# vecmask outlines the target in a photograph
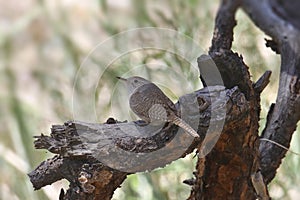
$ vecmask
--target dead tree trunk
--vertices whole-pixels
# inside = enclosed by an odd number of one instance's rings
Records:
[[[267,71],[258,81],[252,82],[248,69],[241,56],[231,51],[231,47],[233,39],[233,29],[236,24],[235,15],[238,8],[242,8],[246,12],[256,25],[273,39],[266,42],[273,50],[282,56],[280,82],[276,103],[271,106],[269,111],[265,129],[263,130],[262,137],[276,142],[288,147],[293,133],[300,118],[300,50],[299,15],[296,10],[300,8],[300,3],[290,6],[295,3],[291,0],[280,1],[236,0],[224,0],[221,4],[216,19],[215,30],[209,54],[218,68],[224,82],[225,88],[218,86],[216,82],[212,81],[214,76],[207,68],[211,60],[207,60],[207,56],[199,56],[198,63],[202,78],[207,88],[182,96],[177,104],[178,111],[184,109],[190,119],[199,119],[198,133],[201,138],[190,142],[189,147],[182,153],[182,149],[190,138],[182,132],[177,133],[178,129],[175,125],[166,124],[162,130],[149,129],[139,126],[139,122],[120,123],[110,118],[106,124],[94,124],[74,121],[52,127],[50,136],[36,136],[35,147],[41,149],[46,149],[58,155],[42,163],[33,171],[29,175],[35,189],[39,189],[65,177],[70,183],[70,187],[67,192],[61,191],[60,199],[111,199],[114,191],[126,178],[127,174],[139,171],[151,170],[165,165],[191,152],[196,148],[202,153],[201,144],[206,136],[207,126],[210,120],[225,121],[224,127],[221,135],[213,150],[206,156],[198,160],[194,179],[185,182],[192,187],[189,199],[270,199],[266,186],[274,177],[283,157],[287,151],[267,141],[261,141],[258,135],[258,126],[260,111],[260,97],[261,93],[268,83],[271,72]],[[128,159],[127,154],[121,155],[116,154],[116,148],[120,148],[127,152],[134,152],[139,156],[135,159]],[[211,111],[226,108],[226,115],[211,119]],[[129,134],[136,131],[145,133],[156,132],[152,137],[134,137]],[[166,148],[163,154],[147,156],[162,147]],[[188,103],[192,96],[197,99],[197,106]],[[212,105],[211,96],[217,97],[219,103]],[[124,166],[131,171],[122,172]],[[118,170],[108,166],[116,166]]]
[[[300,7],[299,3],[295,5],[295,2],[289,1],[283,1],[280,6],[280,1],[259,1],[247,0],[241,1],[231,0],[229,1],[223,1],[218,12],[212,46],[209,52],[221,72],[224,83],[227,88],[237,85],[245,95],[249,103],[250,107],[247,120],[241,120],[234,126],[225,126],[222,134],[217,144],[211,153],[203,159],[198,162],[197,168],[196,185],[193,189],[190,199],[220,199],[224,198],[243,199],[253,199],[257,196],[263,199],[268,199],[268,195],[264,185],[258,181],[261,172],[264,181],[267,185],[274,177],[283,157],[285,156],[286,150],[266,141],[259,141],[257,135],[260,106],[260,93],[262,89],[261,85],[265,86],[264,81],[259,81],[255,84],[251,83],[247,68],[243,62],[241,57],[239,57],[230,50],[233,37],[233,29],[236,23],[234,18],[237,8],[241,7],[260,28],[273,38],[273,40],[268,40],[267,45],[272,47],[273,50],[281,54],[282,61],[281,66],[280,84],[276,103],[270,107],[266,125],[261,137],[272,140],[288,147],[293,133],[300,118],[300,66],[299,51],[300,53],[299,15],[297,11]],[[256,192],[253,194],[253,184]],[[266,78],[271,74],[265,73]],[[265,80],[263,75],[261,80]]]

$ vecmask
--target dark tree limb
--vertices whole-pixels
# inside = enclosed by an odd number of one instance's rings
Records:
[[[269,83],[271,81],[269,80],[272,72],[270,71],[266,71],[259,79],[254,85],[254,89],[257,94],[260,94],[265,88]]]
[[[215,22],[214,32],[211,46],[209,50],[209,54],[213,60],[217,67],[220,73],[225,87],[227,88],[231,88],[237,85],[244,94],[245,94],[247,99],[249,99],[251,88],[250,74],[249,73],[248,68],[243,62],[242,57],[239,57],[237,53],[232,53],[231,49],[233,38],[233,31],[235,24],[236,26],[235,14],[239,6],[240,2],[236,0],[223,0],[219,8]],[[199,65],[200,73],[202,73],[201,68]],[[206,79],[210,79],[213,75]]]
[[[295,131],[297,123],[300,119],[300,50],[300,38],[299,25],[300,16],[295,13],[299,13],[300,4],[290,1],[269,1],[247,0],[242,0],[242,6],[243,8],[257,26],[261,28],[265,33],[271,36],[273,40],[277,43],[276,47],[276,51],[281,54],[281,66],[279,86],[276,104],[272,106],[268,114],[268,116],[265,129],[263,130],[262,137],[272,140],[285,146],[289,147],[293,132]],[[286,150],[263,140],[260,145],[261,165],[262,173],[267,183],[269,183],[274,177],[283,157],[285,156]]]
[[[236,24],[235,15],[236,12],[239,6],[240,1],[232,0],[228,0],[226,1],[222,1],[222,5],[219,8],[215,21],[216,27],[215,25],[214,32],[212,42],[212,44],[210,48],[210,52],[219,52],[223,50],[231,50],[232,43],[233,39],[233,30]]]

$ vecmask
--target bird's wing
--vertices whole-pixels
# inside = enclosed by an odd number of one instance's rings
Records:
[[[130,100],[130,106],[133,111],[141,118],[144,120],[149,121],[149,110],[151,109],[152,112],[156,112],[157,114],[153,113],[154,117],[155,115],[160,116],[163,111],[165,112],[168,117],[171,114],[176,113],[176,108],[172,101],[154,84],[150,83],[152,84],[146,84],[142,86],[131,95]],[[156,108],[152,106],[156,105]]]

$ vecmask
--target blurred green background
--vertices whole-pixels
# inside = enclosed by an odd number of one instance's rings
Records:
[[[204,50],[208,50],[213,32],[214,18],[218,9],[219,1],[192,0],[182,1],[176,0],[152,1],[138,0],[106,1],[54,0],[50,1],[38,0],[8,1],[0,0],[0,154],[0,199],[57,199],[61,187],[67,188],[67,181],[61,181],[34,192],[26,174],[35,168],[41,161],[52,156],[49,152],[42,150],[33,150],[33,136],[42,133],[49,133],[52,124],[61,124],[67,120],[73,119],[72,101],[73,87],[78,69],[85,58],[96,45],[115,34],[129,29],[143,27],[162,27],[176,30],[194,39]],[[195,162],[192,154],[175,162],[163,169],[159,169],[149,173],[140,173],[129,177],[115,193],[114,199],[141,199],[145,200],[184,199],[188,197],[190,188],[181,182],[186,179],[191,178]],[[271,82],[262,95],[262,101],[261,130],[265,122],[266,114],[271,103],[275,101],[278,82],[280,58],[264,45],[265,35],[255,27],[243,12],[239,10],[237,14],[238,24],[235,30],[233,49],[243,56],[250,69],[253,80],[257,80],[260,75],[266,70],[272,70]],[[111,86],[116,84],[115,76],[121,72],[127,72],[131,70],[130,61],[125,59],[114,67],[105,69],[105,73],[99,82],[95,95],[97,103],[97,118],[99,122],[103,122],[109,117],[116,117],[121,120],[129,119],[124,106],[124,100],[111,101]],[[275,199],[294,199],[300,195],[300,177],[299,173],[300,163],[299,156],[288,153],[281,166],[276,177],[269,187],[271,195]],[[187,63],[175,56],[169,56],[162,52],[151,51],[139,58],[143,71],[149,79],[159,72],[162,81],[174,76],[176,70],[184,75],[188,75],[184,70]],[[177,97],[187,92],[185,88],[165,82],[166,91],[175,102]],[[291,146],[292,151],[300,152],[299,133],[299,127],[298,132],[294,134]],[[147,65],[153,58],[168,66],[163,69],[159,67],[154,69]],[[85,94],[79,82],[74,89],[79,94]],[[191,82],[190,90],[199,88],[199,81]],[[98,65],[101,69],[100,60]]]

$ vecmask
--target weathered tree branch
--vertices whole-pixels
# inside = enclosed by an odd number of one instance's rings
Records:
[[[214,33],[211,46],[209,52],[209,54],[218,68],[219,71],[222,77],[223,82],[226,88],[231,88],[237,85],[244,94],[245,94],[247,99],[249,99],[251,88],[250,74],[249,73],[248,68],[243,62],[242,57],[239,57],[238,54],[232,52],[231,49],[233,38],[233,29],[236,24],[235,14],[240,2],[236,0],[226,0],[228,1],[223,1],[218,11],[215,23]],[[200,67],[201,74],[202,72]]]
[[[295,131],[297,123],[300,119],[300,51],[300,32],[293,22],[289,21],[292,11],[299,12],[300,7],[297,7],[298,4],[294,5],[295,2],[288,1],[286,5],[290,4],[289,9],[284,10],[286,7],[282,6],[280,1],[269,1],[247,0],[242,0],[242,6],[243,8],[257,26],[261,28],[266,34],[270,35],[277,44],[276,48],[277,52],[281,54],[281,66],[279,86],[276,104],[270,108],[265,129],[263,130],[262,137],[272,140],[285,146],[289,147],[293,132]],[[274,177],[283,157],[285,156],[286,150],[266,141],[262,141],[260,145],[261,165],[262,173],[267,183],[269,183]],[[292,20],[299,22],[300,18],[295,18],[296,16]],[[291,12],[291,5],[295,6]]]
[[[212,44],[210,48],[210,52],[219,52],[223,50],[231,50],[232,43],[233,39],[233,30],[236,24],[235,15],[236,12],[239,6],[240,1],[232,0],[228,0],[226,1],[222,1],[222,3],[219,8],[215,21],[215,25],[214,32],[212,40]]]
[[[128,173],[142,171],[151,170],[158,167],[163,167],[167,164],[191,152],[196,148],[200,141],[195,140],[181,130],[178,133],[178,126],[167,124],[161,129],[155,130],[156,127],[144,126],[139,126],[140,122],[122,123],[114,123],[110,118],[110,124],[97,124],[74,121],[65,123],[64,125],[53,125],[50,136],[41,135],[36,137],[35,146],[38,149],[46,149],[51,152],[60,155],[41,163],[29,176],[35,189],[39,189],[60,179],[65,178],[70,181],[70,188],[67,193],[62,195],[66,199],[76,199],[74,195],[79,195],[81,199],[88,199],[92,198],[101,199],[108,199],[112,196],[113,192],[122,182]],[[177,108],[191,120],[198,120],[198,132],[202,141],[209,125],[224,118],[211,119],[211,109],[217,110],[226,107],[226,124],[233,124],[245,117],[248,110],[248,104],[243,94],[239,91],[237,87],[225,90],[220,86],[215,86],[200,90],[182,97],[177,104]],[[199,110],[195,110],[195,104],[189,103],[196,98]],[[120,149],[129,154],[125,157],[123,153],[119,153]],[[211,97],[217,100],[217,103],[211,103]],[[164,148],[158,155],[154,154],[162,148]],[[102,196],[104,191],[106,191],[106,195]],[[155,134],[149,137],[149,133]],[[113,169],[114,167],[120,170]]]

